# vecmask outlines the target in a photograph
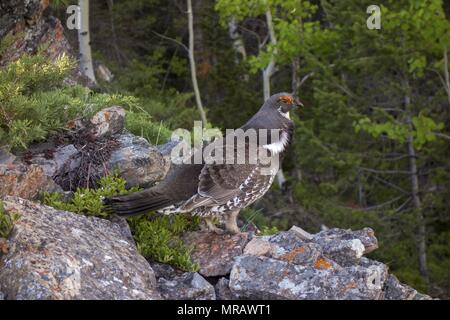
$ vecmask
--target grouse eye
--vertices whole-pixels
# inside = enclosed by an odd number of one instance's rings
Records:
[[[278,101],[288,104],[293,104],[294,102],[293,98],[290,96],[281,96],[278,100]]]

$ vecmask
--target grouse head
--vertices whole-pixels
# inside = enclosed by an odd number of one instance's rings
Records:
[[[243,127],[248,128],[256,128],[279,129],[285,128],[292,125],[292,121],[290,117],[290,111],[304,105],[290,93],[283,92],[273,95],[268,99],[267,99],[260,109]]]

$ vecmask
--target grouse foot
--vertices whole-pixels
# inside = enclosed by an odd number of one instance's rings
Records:
[[[206,224],[206,226],[205,231],[209,232],[213,232],[217,234],[224,234],[225,232],[226,231],[216,226],[213,221],[213,217],[205,217],[204,220]]]

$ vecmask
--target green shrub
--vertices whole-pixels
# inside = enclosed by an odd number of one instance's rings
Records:
[[[68,86],[64,81],[69,75],[75,64],[69,57],[62,55],[52,63],[41,54],[31,56],[25,55],[18,60],[9,64],[6,68],[0,70],[0,145],[9,149],[26,149],[30,143],[45,139],[50,134],[65,128],[68,121],[80,117],[89,117],[101,109],[114,105],[119,105],[125,108],[128,114],[127,127],[132,133],[139,134],[153,142],[166,140],[169,135],[168,130],[159,123],[153,123],[148,112],[140,106],[140,100],[132,96],[126,96],[118,94],[94,93],[89,89],[78,85]]]
[[[74,194],[72,199],[68,202],[62,201],[60,193],[44,193],[43,200],[44,203],[60,210],[68,211],[83,214],[90,216],[106,217],[109,215],[103,210],[102,197],[127,194],[131,192],[135,192],[139,190],[138,188],[134,187],[129,190],[125,189],[126,181],[119,177],[117,173],[112,174],[104,177],[99,180],[99,188],[95,189],[83,188],[78,188]]]
[[[186,247],[179,237],[185,231],[193,230],[197,227],[199,222],[198,217],[190,220],[185,215],[170,215],[172,216],[153,217],[145,216],[135,217],[129,219],[130,223],[138,249],[143,256],[164,263],[172,264],[186,271],[199,271],[199,264],[192,262],[190,255],[192,250],[192,247]]]
[[[191,261],[190,254],[193,248],[187,248],[180,239],[179,237],[183,232],[195,229],[199,223],[199,218],[194,218],[190,219],[184,215],[162,216],[151,216],[143,215],[141,216],[128,218],[133,235],[140,253],[147,258],[164,263],[173,264],[187,271],[194,271],[198,270],[199,266]],[[99,188],[95,189],[79,188],[74,194],[73,198],[67,202],[63,201],[60,193],[44,193],[43,202],[57,209],[73,212],[90,216],[95,216],[105,218],[109,215],[104,210],[101,197],[108,196],[121,195],[138,191],[138,188],[132,188],[128,190],[125,188],[126,182],[115,173],[99,180]]]

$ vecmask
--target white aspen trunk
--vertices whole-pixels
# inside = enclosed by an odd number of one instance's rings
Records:
[[[429,275],[427,265],[426,240],[426,226],[423,214],[420,196],[420,191],[417,164],[417,154],[414,146],[413,133],[413,126],[410,111],[410,98],[407,94],[404,99],[406,113],[407,115],[407,122],[409,129],[409,134],[407,138],[407,145],[409,160],[409,166],[411,186],[411,190],[413,206],[416,214],[417,224],[417,236],[416,234],[419,268],[419,272],[427,284],[429,284]]]
[[[269,62],[268,66],[264,69],[262,73],[263,79],[263,86],[264,102],[270,97],[271,93],[271,88],[270,81],[275,69],[275,65],[276,65],[274,56],[272,57]],[[270,39],[271,44],[276,45],[277,41],[273,25],[272,15],[270,9],[267,9],[266,14],[266,21]],[[284,188],[286,181],[285,176],[281,167],[280,167],[278,171],[276,176],[278,185],[282,189]],[[273,53],[276,54],[276,52]]]
[[[271,93],[270,81],[275,69],[275,61],[274,57],[272,57],[269,62],[268,67],[264,68],[262,73],[263,79],[263,87],[264,101],[266,100],[270,97]],[[269,32],[269,36],[271,44],[276,45],[277,41],[273,26],[272,15],[270,9],[267,9],[266,14],[266,19],[267,27]],[[275,51],[274,54],[276,53]]]
[[[238,54],[237,59],[239,62],[239,58],[246,61],[247,55],[242,37],[238,31],[238,25],[235,18],[231,18],[228,24],[228,29],[230,38],[233,42],[233,47],[237,54]]]
[[[445,91],[446,91],[449,104],[449,108],[450,106],[450,79],[449,72],[448,57],[447,46],[445,46],[444,49],[444,67],[445,85]],[[448,112],[450,119],[450,108]]]
[[[79,0],[78,2],[80,10],[81,27],[78,31],[79,50],[80,58],[80,69],[83,74],[87,77],[94,83],[96,83],[95,73],[93,67],[91,49],[90,43],[89,20],[89,0]]]
[[[204,128],[207,123],[206,115],[202,104],[201,97],[198,85],[196,71],[196,67],[194,53],[194,36],[193,19],[193,15],[192,4],[191,0],[187,0],[188,27],[189,37],[189,48],[188,52],[190,64],[191,77],[197,106],[201,119]]]

